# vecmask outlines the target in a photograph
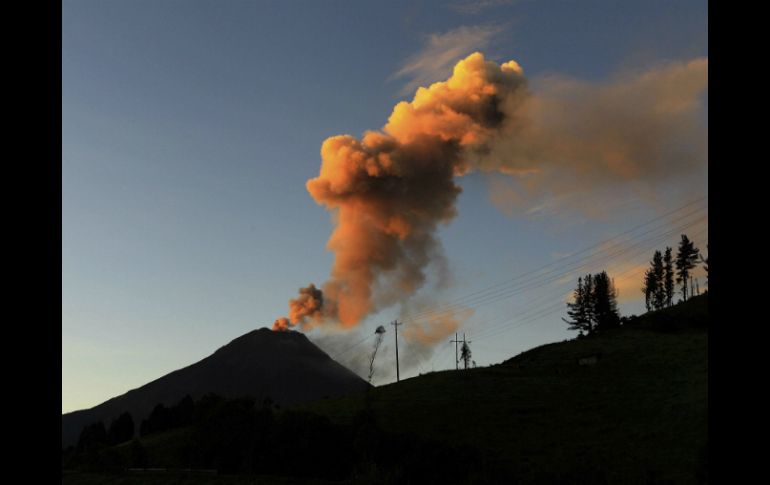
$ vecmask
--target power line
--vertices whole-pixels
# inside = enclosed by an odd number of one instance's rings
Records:
[[[484,322],[484,325],[476,339],[488,337],[485,334],[489,333],[490,329],[493,329],[499,325],[497,322],[499,318],[493,318]],[[547,305],[546,307],[530,306],[530,309],[524,312],[523,316],[528,319],[531,314],[538,311],[542,308],[563,308],[564,302],[559,301],[554,304]],[[640,272],[642,268],[632,267],[613,276],[618,277],[623,276],[632,271]],[[632,260],[633,262],[640,256],[656,246],[652,245],[649,247],[644,248],[640,251],[637,251]],[[696,233],[698,237],[708,229],[704,228]],[[549,297],[551,294],[541,296],[538,300],[542,300]],[[565,286],[569,283],[566,282],[558,286],[557,289]],[[488,325],[490,321],[495,321],[495,324],[490,326]],[[667,236],[673,231],[668,231],[670,232],[661,236]],[[503,320],[507,320],[509,317],[503,317]],[[536,315],[537,318],[544,315]],[[474,324],[474,328],[480,326]],[[659,236],[656,241],[661,239]],[[531,305],[532,302],[527,302]]]
[[[536,320],[542,317],[563,309],[565,302],[559,301],[540,308],[534,308],[524,313],[525,317],[516,321],[514,326],[507,328],[510,324],[497,324],[484,329],[476,336],[477,340],[490,338],[499,336],[508,331],[523,326]],[[643,268],[633,267],[615,275],[616,277],[625,275],[632,272],[640,272]],[[708,229],[704,229],[695,234],[701,235]]]
[[[504,299],[529,290],[541,287],[590,264],[596,264],[619,256],[645,244],[684,230],[708,219],[702,216],[697,219],[682,224],[672,229],[668,225],[652,229],[636,236],[629,241],[625,241],[626,245],[608,255],[599,253],[586,256],[559,268],[554,268],[542,274],[531,277],[507,288],[499,289],[485,295],[480,295],[464,302],[447,305],[443,310],[433,310],[432,313],[424,311],[420,313],[425,314],[422,318],[411,317],[411,322],[426,321],[442,315],[450,314],[463,308],[480,306]],[[655,234],[634,244],[628,245],[630,241],[662,229],[667,229],[663,234]],[[686,219],[697,212],[691,212],[678,218],[677,220]],[[617,243],[612,246],[622,246]],[[597,259],[591,263],[592,259]]]
[[[600,247],[605,244],[637,230],[652,223],[665,218],[701,201],[706,197],[702,197],[685,205],[678,208],[630,229],[617,235],[592,245],[579,251],[547,264],[539,268],[526,272],[508,280],[498,283],[487,288],[456,299],[461,300],[481,294],[500,286],[508,284],[530,274],[536,273],[551,266],[559,264],[575,256]],[[415,317],[427,313],[431,313],[445,305],[440,305],[434,308],[425,309],[408,316]],[[685,215],[684,218],[698,211],[696,210]],[[680,216],[677,220],[683,218]]]
[[[333,360],[335,360],[344,354],[360,345],[361,344],[371,337],[371,335],[367,335],[355,344],[336,354],[333,358]]]
[[[606,264],[624,255],[635,257],[649,250],[650,243],[655,244],[676,233],[697,225],[703,221],[707,221],[707,217],[701,216],[688,220],[692,216],[698,214],[702,209],[688,212],[675,218],[666,224],[651,229],[636,235],[632,239],[612,244],[610,248],[620,246],[623,242],[627,245],[609,254],[603,253],[589,254],[570,263],[567,271],[556,272],[552,270],[525,280],[510,288],[504,293],[497,292],[486,295],[478,295],[483,292],[476,292],[477,297],[474,303],[478,306],[489,304],[509,297],[517,293],[522,293],[555,281],[590,264]],[[518,328],[550,314],[563,310],[565,302],[561,300],[541,307],[532,307],[523,314],[524,319],[517,319],[513,327],[509,324],[500,325],[496,323],[491,327],[485,327],[477,338],[487,339],[505,333],[514,328]],[[614,276],[621,276],[633,270],[639,271],[639,268],[633,267]],[[445,348],[431,360],[431,367],[436,359],[445,352]],[[560,258],[560,262],[587,251],[583,250],[566,258]],[[627,244],[652,233],[653,234],[631,245]],[[455,365],[457,370],[459,363],[456,345]],[[671,229],[672,222],[681,222]],[[412,319],[413,322],[429,319],[427,317],[423,319]],[[503,316],[502,323],[508,320],[508,316]],[[542,300],[550,295],[544,295],[537,299]],[[707,232],[707,227],[697,233]],[[557,285],[558,289],[568,284]],[[604,243],[600,243],[592,246],[597,247]],[[521,279],[520,275],[512,280]],[[545,265],[542,269],[554,265]],[[538,270],[528,272],[532,274]],[[669,214],[677,212],[672,210]],[[608,240],[619,239],[615,237]],[[455,340],[459,341],[457,334]],[[515,289],[515,293],[509,293]],[[493,317],[493,321],[499,319]],[[645,226],[641,225],[636,228]]]
[[[707,207],[697,207],[693,210],[682,212],[686,209],[699,203],[707,197],[702,197],[669,212],[565,257],[502,282],[464,296],[458,297],[440,305],[417,312],[408,317],[411,323],[426,321],[457,311],[461,304],[476,307],[491,304],[540,287],[576,272],[591,264],[606,264],[624,255],[629,258],[629,252],[638,255],[640,247],[644,252],[649,245],[708,220],[707,216],[700,215]],[[485,326],[488,321],[500,321],[497,317],[487,320],[481,334],[476,338],[489,338],[519,327],[555,312],[563,310],[565,302],[560,300],[543,306],[535,306],[523,313],[523,319],[517,319],[514,326],[505,322],[509,318],[503,315],[502,325],[496,323],[490,327]],[[660,221],[666,221],[623,241],[620,238]],[[456,343],[455,368],[459,365],[457,344],[459,340],[457,334],[454,340],[448,343]],[[553,268],[543,273],[546,269],[565,262],[574,259],[564,267]],[[431,364],[446,351],[446,347],[431,359]],[[620,276],[634,270],[640,270],[634,267],[615,275]],[[565,282],[557,286],[557,290],[569,284]],[[536,300],[541,301],[550,295],[543,295]],[[621,247],[608,254],[606,250]],[[575,259],[575,257],[588,252],[585,256]],[[671,220],[665,220],[675,214]]]
[[[408,315],[404,318],[415,320],[432,314],[448,312],[461,305],[471,305],[476,301],[495,296],[511,289],[504,287],[523,278],[537,273],[552,266],[559,265],[576,256],[601,247],[609,242],[620,238],[635,231],[667,217],[702,201],[705,196],[660,216],[632,228],[617,235],[583,249],[570,255],[530,271],[521,274],[515,277],[467,295],[449,300],[443,304]],[[677,217],[666,225],[688,217],[704,209],[700,208]],[[661,229],[661,226],[632,237],[632,240],[653,231]],[[611,247],[619,243],[614,243]]]

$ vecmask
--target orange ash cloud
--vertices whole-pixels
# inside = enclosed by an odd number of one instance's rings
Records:
[[[456,201],[462,189],[453,179],[474,170],[503,174],[519,182],[517,193],[500,193],[500,185],[493,187],[493,200],[504,205],[539,204],[547,208],[549,200],[590,201],[606,188],[657,187],[662,180],[693,174],[707,165],[706,130],[697,122],[702,95],[707,89],[708,59],[670,64],[603,83],[587,83],[558,77],[546,82],[541,94],[530,93],[522,69],[514,60],[501,64],[488,61],[478,51],[457,63],[449,80],[419,88],[411,101],[398,102],[382,130],[365,132],[360,139],[347,135],[332,136],[322,143],[320,174],[305,184],[314,200],[331,212],[335,227],[326,247],[335,254],[330,276],[320,289],[311,284],[289,303],[289,316],[275,320],[274,329],[332,324],[344,329],[354,327],[371,312],[395,303],[403,303],[425,283],[428,264],[441,260],[441,247],[435,236],[438,225],[449,223],[456,215]]]
[[[280,317],[274,321],[272,329],[274,331],[286,331],[290,329],[291,323],[288,318],[284,317]]]
[[[708,156],[708,131],[705,122],[704,101],[708,86],[708,58],[698,58],[687,61],[663,63],[642,71],[623,72],[605,81],[590,82],[553,75],[540,79],[537,93],[516,100],[516,106],[508,106],[503,109],[508,114],[506,125],[477,166],[479,170],[512,176],[495,182],[491,188],[492,202],[508,212],[524,212],[534,205],[549,207],[568,213],[577,210],[590,216],[600,215],[617,204],[618,197],[633,194],[654,205],[662,185],[675,180],[684,200],[701,195],[705,187]]]
[[[335,228],[326,246],[335,256],[329,280],[322,285],[322,296],[307,302],[305,289],[300,289],[300,298],[290,301],[289,326],[306,326],[331,321],[346,329],[355,326],[368,314],[384,304],[392,303],[393,296],[378,298],[377,278],[386,278],[402,297],[419,289],[426,279],[425,269],[439,247],[434,235],[438,224],[450,222],[456,215],[455,203],[462,189],[454,183],[454,177],[469,171],[469,155],[486,150],[486,145],[499,130],[505,117],[501,109],[508,99],[526,87],[521,68],[513,61],[500,65],[485,60],[481,53],[475,53],[457,63],[449,80],[418,89],[412,102],[398,102],[382,131],[367,131],[360,140],[348,135],[333,136],[324,141],[321,150],[322,163],[319,176],[308,181],[306,187],[315,201],[334,214]],[[278,319],[276,326],[282,329],[287,321]]]
[[[307,288],[300,288],[298,297],[289,301],[289,306],[290,310],[288,319],[285,317],[277,318],[273,325],[273,330],[281,331],[287,330],[301,322],[306,325],[310,322],[316,323],[322,320],[323,316],[321,310],[324,300],[322,292],[311,283]]]

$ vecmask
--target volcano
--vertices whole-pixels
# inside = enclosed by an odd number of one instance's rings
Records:
[[[157,404],[174,405],[187,395],[197,399],[209,392],[228,398],[251,396],[259,402],[268,398],[277,404],[284,406],[364,391],[369,385],[365,380],[335,361],[302,334],[295,331],[275,332],[263,327],[240,336],[199,362],[172,372],[151,382],[89,409],[62,414],[62,448],[75,444],[83,427],[102,419],[107,428],[112,420],[127,410],[133,418],[137,431],[142,420],[146,418]]]

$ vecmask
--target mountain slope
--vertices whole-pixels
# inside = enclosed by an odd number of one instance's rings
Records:
[[[495,366],[467,370],[435,372],[373,389],[369,400],[382,428],[395,432],[410,432],[445,443],[467,444],[483,452],[487,465],[504,469],[523,483],[670,483],[699,483],[706,469],[708,432],[708,301],[705,295],[668,309],[644,315],[617,329],[600,335],[539,346]],[[350,423],[363,406],[363,400],[355,396],[300,405],[304,409],[328,416],[337,422]]]
[[[62,446],[66,447],[75,443],[83,426],[102,419],[108,427],[113,418],[126,411],[131,413],[137,429],[141,420],[147,417],[155,405],[162,403],[168,406],[175,404],[187,394],[196,399],[209,392],[226,397],[252,396],[258,400],[269,398],[282,406],[331,397],[336,397],[363,390],[369,385],[364,380],[332,359],[299,332],[275,332],[263,327],[237,338],[208,357],[196,363],[168,374],[139,388],[130,391],[92,408],[62,415]]]

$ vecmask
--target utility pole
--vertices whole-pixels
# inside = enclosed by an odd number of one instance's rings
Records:
[[[399,367],[398,344],[398,326],[402,325],[404,323],[402,322],[398,322],[396,319],[395,321],[390,323],[395,327],[395,333],[396,355],[396,362],[397,378],[397,382],[401,381],[400,380],[399,371]]]
[[[450,340],[450,343],[455,343],[456,349],[456,370],[459,370],[459,366],[458,347],[459,342],[457,332],[454,340]]]

